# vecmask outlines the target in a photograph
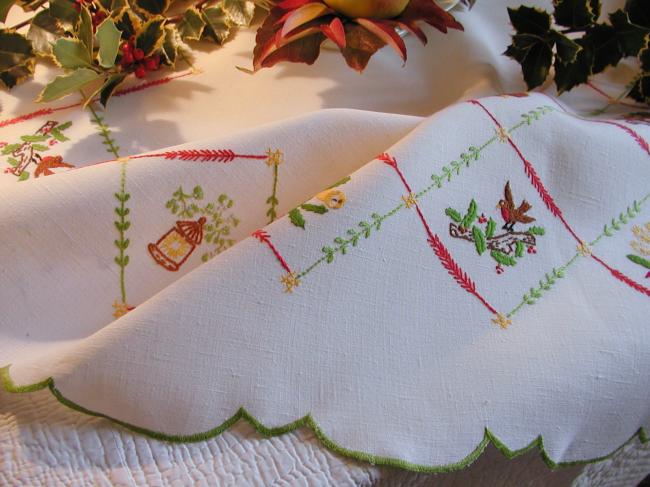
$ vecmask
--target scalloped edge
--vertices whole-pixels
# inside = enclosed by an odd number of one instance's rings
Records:
[[[545,451],[543,436],[539,435],[526,446],[518,450],[511,450],[493,433],[486,426],[483,439],[468,456],[458,462],[437,466],[420,465],[396,458],[378,456],[345,448],[337,444],[326,435],[310,414],[290,423],[274,428],[266,427],[242,406],[235,414],[218,426],[207,431],[190,435],[172,435],[151,430],[116,419],[102,413],[90,410],[68,399],[56,388],[54,379],[50,377],[40,382],[22,386],[15,384],[9,373],[10,365],[0,368],[0,384],[7,393],[30,393],[48,389],[58,402],[71,409],[90,416],[106,419],[128,430],[157,440],[175,443],[191,443],[209,440],[221,434],[240,420],[244,420],[263,437],[268,438],[282,435],[303,427],[309,427],[325,448],[341,456],[376,465],[394,467],[421,473],[446,473],[463,469],[478,459],[490,442],[509,460],[537,448],[543,461],[552,469],[600,462],[614,455],[637,437],[642,444],[648,443],[649,438],[644,428],[640,427],[626,442],[607,455],[587,460],[580,460],[565,462],[554,462]]]

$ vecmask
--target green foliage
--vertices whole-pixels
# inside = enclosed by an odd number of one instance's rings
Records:
[[[26,37],[31,41],[34,51],[39,54],[49,54],[53,51],[51,45],[60,37],[64,35],[64,30],[58,20],[50,14],[50,8],[39,11],[35,16],[30,24]]]
[[[650,269],[650,260],[644,258],[636,255],[631,254],[626,257],[631,261],[648,269]]]
[[[82,68],[74,71],[67,75],[58,76],[43,89],[38,98],[38,101],[47,102],[55,100],[80,90],[90,83],[100,78],[98,73],[90,69]]]
[[[105,68],[110,68],[114,66],[117,56],[121,39],[121,33],[116,27],[112,19],[108,18],[98,26],[96,33],[97,39],[99,46],[98,59],[99,65]]]
[[[492,250],[490,254],[494,260],[498,263],[502,265],[511,266],[516,266],[516,260],[515,258],[497,250]]]
[[[490,217],[487,224],[485,234],[486,234],[486,238],[489,239],[493,237],[496,229],[496,222]]]
[[[463,220],[463,218],[458,211],[452,208],[448,208],[445,210],[445,214],[451,218],[454,222],[459,223]]]
[[[466,215],[463,218],[461,225],[464,228],[471,228],[471,227],[477,216],[477,206],[476,202],[473,198],[470,202]]]
[[[472,226],[472,233],[477,253],[481,255],[485,252],[486,248],[486,239],[484,234],[482,230],[476,226]]]
[[[30,40],[21,34],[7,30],[0,30],[0,80],[7,88],[11,88],[33,74],[35,54]]]
[[[305,229],[305,220],[302,214],[298,208],[295,208],[290,211],[288,216],[290,220],[293,225],[303,229]]]
[[[77,39],[67,38],[59,38],[53,46],[52,50],[56,60],[61,67],[68,69],[87,68],[91,68],[91,57],[84,43]]]
[[[517,240],[515,246],[515,257],[521,258],[524,254],[524,245],[521,241]]]
[[[527,233],[534,235],[542,236],[545,235],[545,229],[542,227],[536,226],[532,226],[527,229]]]
[[[555,70],[555,84],[560,93],[588,81],[591,76],[601,72],[609,66],[615,66],[625,57],[637,57],[640,68],[629,95],[637,101],[650,103],[650,54],[647,45],[650,34],[650,3],[646,0],[628,0],[623,8],[610,13],[607,22],[599,22],[601,7],[599,0],[553,0],[553,16],[545,11],[525,6],[507,9],[515,32],[511,44],[504,53],[521,64],[524,79],[530,89],[540,86],[548,77],[551,67]]]

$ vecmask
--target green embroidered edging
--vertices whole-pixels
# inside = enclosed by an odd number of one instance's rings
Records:
[[[236,413],[217,427],[207,431],[191,435],[170,435],[134,425],[111,417],[105,414],[90,410],[66,398],[56,387],[52,377],[31,385],[19,386],[14,383],[10,375],[8,366],[0,368],[0,382],[5,391],[12,393],[29,393],[48,389],[58,402],[71,409],[90,416],[106,419],[126,429],[153,439],[175,443],[189,443],[209,440],[223,433],[240,420],[247,421],[262,437],[269,438],[282,435],[303,427],[309,427],[325,447],[335,453],[342,456],[376,465],[395,467],[422,473],[444,473],[465,468],[475,461],[491,442],[506,458],[511,459],[537,448],[543,460],[551,469],[600,462],[614,455],[637,437],[641,443],[647,443],[649,439],[643,427],[639,428],[628,440],[609,454],[594,459],[555,463],[546,452],[542,435],[540,435],[524,448],[517,450],[511,450],[493,433],[486,426],[483,438],[472,452],[462,460],[458,462],[440,466],[419,465],[396,458],[378,456],[342,447],[330,439],[316,422],[309,414],[295,421],[279,427],[271,428],[264,425],[244,408],[240,408]]]
[[[99,116],[90,102],[87,106],[90,111],[92,115],[91,121],[97,128],[101,137],[104,139],[102,143],[106,146],[106,151],[112,154],[117,158],[120,158],[119,151],[119,146],[116,145],[116,141],[111,137],[111,132],[109,126],[104,122],[104,118]]]
[[[372,230],[378,231],[383,221],[392,216],[405,207],[405,203],[401,203],[384,215],[372,214],[373,224],[363,221],[359,223],[360,230],[352,229],[347,230],[348,238],[338,237],[334,239],[335,247],[323,246],[322,251],[325,255],[318,259],[301,272],[296,274],[299,279],[304,277],[317,267],[324,262],[332,263],[337,253],[344,255],[349,245],[356,246],[361,235],[368,239]],[[478,161],[483,151],[500,138],[497,134],[489,139],[479,147],[471,146],[459,156],[460,162],[454,160],[441,168],[442,175],[432,174],[433,183],[415,194],[415,200],[420,198],[436,188],[441,188],[445,180],[450,183],[454,176],[459,176],[463,167],[470,167],[473,161]],[[532,125],[533,121],[538,120],[542,115],[555,110],[549,106],[542,106],[521,115],[522,120],[507,131],[511,133],[526,125]]]
[[[526,304],[531,305],[535,304],[543,295],[543,291],[550,291],[558,278],[565,277],[566,272],[571,265],[573,265],[578,258],[583,255],[579,250],[565,264],[558,268],[553,268],[550,274],[546,273],[544,278],[539,281],[540,286],[536,288],[531,288],[529,293],[524,294],[520,303],[507,314],[508,319],[515,314]],[[589,244],[590,247],[597,245],[603,237],[609,237],[613,236],[614,232],[620,230],[622,225],[627,224],[629,220],[637,216],[640,211],[642,206],[650,197],[650,192],[639,201],[635,201],[625,211],[620,213],[618,217],[612,218],[611,225],[604,225],[603,232],[591,242]]]

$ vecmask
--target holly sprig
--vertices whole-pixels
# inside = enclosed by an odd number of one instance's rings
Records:
[[[189,5],[178,0],[3,0],[0,3],[0,22],[5,23],[9,11],[15,4],[24,10],[36,12],[34,16],[10,28],[4,26],[0,32],[0,82],[9,89],[32,76],[36,62],[43,57],[52,58],[65,72],[48,83],[38,97],[38,101],[49,102],[83,90],[91,94],[85,98],[87,103],[98,98],[104,107],[111,96],[125,80],[132,76],[143,78],[162,67],[173,69],[179,59],[191,64],[192,54],[187,42],[205,40],[222,44],[229,36],[233,27],[248,25],[253,18],[255,6],[252,0],[201,0]]]
[[[514,59],[521,65],[524,79],[529,89],[542,85],[554,67],[554,80],[559,93],[568,91],[578,85],[588,82],[591,77],[629,57],[637,58],[639,68],[626,94],[638,102],[650,104],[650,3],[646,0],[627,0],[623,8],[610,13],[605,22],[599,22],[601,15],[601,2],[597,0],[553,0],[553,13],[526,6],[507,9],[511,23],[516,32],[504,54]]]

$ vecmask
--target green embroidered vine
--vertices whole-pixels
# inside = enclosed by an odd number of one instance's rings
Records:
[[[403,202],[382,216],[375,213],[371,215],[372,223],[365,221],[359,224],[360,230],[352,229],[348,230],[349,238],[338,237],[334,239],[335,246],[326,246],[322,247],[323,256],[318,259],[302,271],[296,274],[299,279],[304,277],[324,262],[333,263],[337,254],[345,255],[349,245],[356,246],[360,237],[369,238],[373,231],[378,231],[382,223],[406,206]],[[498,136],[494,135],[479,147],[471,146],[459,156],[460,161],[453,161],[441,168],[442,176],[434,173],[430,176],[434,182],[414,195],[418,199],[435,189],[441,188],[445,182],[451,182],[455,175],[460,175],[463,167],[470,167],[474,161],[478,161],[484,150],[498,140]],[[539,120],[541,116],[555,110],[549,106],[542,106],[521,115],[523,120],[512,127],[509,132],[514,132],[524,126],[530,126],[534,121]]]
[[[173,194],[171,199],[167,201],[166,206],[173,214],[183,218],[191,219],[198,215],[206,217],[207,221],[205,228],[204,240],[213,246],[213,250],[204,253],[201,258],[204,263],[233,245],[236,241],[230,237],[233,229],[239,225],[240,220],[231,213],[226,213],[234,206],[234,201],[225,194],[220,194],[217,199],[201,207],[197,202],[202,202],[204,195],[202,187],[197,185],[193,188],[192,193],[185,193],[181,186]]]
[[[306,221],[301,210],[320,215],[326,214],[331,210],[337,210],[343,207],[346,202],[346,196],[344,192],[336,188],[349,182],[351,178],[348,176],[329,187],[314,197],[324,204],[315,204],[305,203],[291,210],[288,215],[290,222],[295,226],[305,230]]]
[[[268,224],[272,223],[277,217],[277,208],[279,201],[277,197],[278,181],[279,164],[272,164],[273,172],[272,195],[267,199],[266,203],[270,205],[267,215],[269,218]]]
[[[96,127],[103,140],[102,142],[106,147],[106,151],[118,158],[120,157],[119,152],[119,147],[114,139],[112,138],[110,128],[105,122],[104,117],[99,116],[95,109],[93,107],[91,102],[87,106],[92,116],[91,121]]]
[[[550,291],[558,279],[565,277],[567,270],[583,255],[583,251],[579,249],[566,263],[558,268],[553,268],[550,274],[546,273],[543,279],[539,281],[539,286],[530,289],[529,293],[524,294],[520,303],[507,314],[509,318],[518,312],[525,305],[533,305],[542,297],[544,292]],[[633,218],[637,216],[641,210],[642,205],[650,198],[650,193],[639,201],[635,201],[628,207],[616,217],[612,218],[611,223],[604,225],[603,231],[593,241],[589,243],[589,247],[595,247],[603,238],[613,236],[615,232],[621,230],[622,226],[626,224]]]
[[[241,420],[245,421],[264,438],[276,437],[306,427],[311,429],[324,447],[339,455],[375,465],[389,466],[422,473],[443,473],[463,469],[475,461],[491,443],[509,460],[537,448],[543,460],[551,469],[600,462],[611,457],[637,437],[641,443],[647,443],[650,439],[642,426],[625,442],[609,454],[588,460],[564,462],[554,462],[546,451],[543,438],[540,434],[525,447],[517,450],[510,450],[489,428],[485,428],[483,437],[474,450],[459,462],[435,466],[415,464],[395,457],[383,457],[345,448],[332,441],[309,413],[290,423],[277,427],[267,427],[243,407],[239,408],[233,415],[218,426],[210,430],[190,435],[174,435],[152,430],[135,425],[86,408],[65,397],[61,391],[56,387],[54,379],[50,377],[37,383],[20,386],[14,383],[9,372],[9,366],[0,368],[0,384],[8,393],[31,393],[47,389],[58,402],[71,409],[86,415],[106,419],[126,429],[153,439],[175,443],[184,443],[205,441],[220,435]]]
[[[121,301],[113,304],[114,310],[114,316],[117,318],[127,313],[131,308],[127,303],[127,299],[125,281],[125,269],[129,263],[129,257],[126,253],[126,249],[129,247],[130,241],[126,236],[126,232],[129,228],[131,224],[127,217],[130,213],[130,209],[126,207],[126,203],[130,198],[130,194],[126,192],[126,170],[128,162],[122,162],[120,169],[120,187],[118,192],[114,195],[119,204],[114,210],[118,218],[114,223],[119,235],[118,239],[113,242],[118,250],[118,256],[115,257],[115,262],[118,266],[120,270],[119,276]]]

